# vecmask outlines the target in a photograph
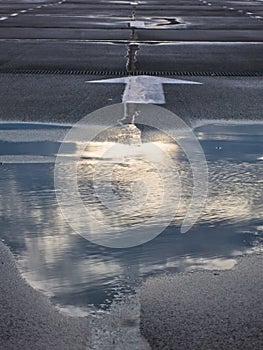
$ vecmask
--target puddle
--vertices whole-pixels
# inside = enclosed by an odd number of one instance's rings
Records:
[[[152,20],[156,20],[161,22],[159,23],[157,23],[156,26],[163,26],[170,25],[174,25],[183,24],[176,19],[174,18],[152,18]]]
[[[263,181],[262,177],[263,163],[263,124],[236,123],[233,125],[224,122],[220,124],[199,125],[195,131],[205,152],[209,169],[209,193],[206,206],[198,223],[186,234],[180,234],[180,223],[184,215],[192,185],[191,174],[187,161],[177,145],[164,141],[163,136],[150,130],[142,130],[143,148],[150,149],[153,141],[176,162],[183,186],[183,190],[179,208],[172,223],[162,234],[146,244],[128,249],[112,249],[95,245],[73,232],[62,216],[56,200],[53,176],[55,159],[60,143],[69,127],[43,124],[10,123],[0,124],[1,160],[0,173],[1,197],[0,215],[1,227],[0,238],[10,247],[15,256],[21,271],[31,285],[50,296],[53,302],[69,310],[106,310],[113,300],[121,299],[123,295],[131,294],[143,278],[164,273],[176,273],[180,271],[191,271],[203,269],[230,269],[235,265],[237,257],[241,255],[262,252],[263,224]],[[82,199],[96,213],[104,210],[92,195],[92,178],[94,161],[105,165],[110,161],[102,156],[108,146],[101,142],[92,142],[87,147],[85,156],[79,163],[79,183]],[[160,198],[157,182],[151,181],[151,203],[132,215],[133,223],[140,222],[154,210]],[[115,181],[115,190],[124,196],[130,197],[129,173],[124,167],[118,166]],[[143,164],[137,145],[137,163],[133,167],[133,172],[141,172]],[[73,140],[68,145],[66,157],[78,151],[78,144]],[[168,204],[167,211],[172,210],[175,204],[172,200]],[[154,218],[144,225],[155,225]],[[128,219],[123,217],[123,225],[130,223]],[[65,164],[65,177],[70,168]],[[120,174],[125,174],[125,181],[120,179]],[[164,164],[163,173],[165,177],[165,161],[161,160]],[[172,193],[175,184],[170,183]]]
[[[136,64],[138,51],[140,50],[140,46],[146,45],[157,44],[161,44],[158,41],[144,42],[141,45],[138,40],[139,39],[137,30],[142,29],[164,29],[178,27],[184,27],[187,25],[183,21],[177,18],[173,18],[167,17],[163,18],[155,17],[136,17],[136,6],[134,2],[133,5],[131,15],[131,20],[127,21],[127,25],[131,30],[130,40],[127,46],[127,53],[126,58],[127,56],[126,70],[129,72],[136,72]],[[123,23],[123,21],[119,22]]]
[[[43,16],[65,18],[72,18],[87,19],[96,20],[91,22],[96,25],[118,26],[122,25],[124,28],[129,27],[132,22],[130,21],[134,21],[134,26],[139,29],[166,29],[185,28],[188,24],[182,18],[166,17],[154,17],[136,16],[136,7],[131,12],[131,16],[120,16],[112,14],[112,15],[97,14],[95,15],[67,15],[37,14],[37,16]]]
[[[182,20],[181,18],[167,17],[149,17],[144,19],[145,23],[145,28],[152,29],[168,29],[185,28],[187,27],[187,23]]]

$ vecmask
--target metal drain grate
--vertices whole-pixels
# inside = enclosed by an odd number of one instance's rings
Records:
[[[0,73],[7,74],[34,74],[67,75],[87,75],[110,76],[118,76],[139,75],[162,76],[197,76],[220,77],[263,77],[263,71],[255,71],[257,72],[249,71],[234,72],[224,71],[167,71],[137,71],[133,72],[121,71],[92,70],[64,69],[17,69],[8,68],[4,69],[0,69]]]

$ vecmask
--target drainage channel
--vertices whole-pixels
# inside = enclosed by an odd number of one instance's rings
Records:
[[[239,71],[235,72],[231,71],[143,71],[135,70],[137,71],[115,70],[110,71],[106,70],[96,70],[74,69],[23,69],[7,68],[5,69],[0,69],[0,74],[25,74],[64,75],[86,75],[109,76],[127,76],[132,75],[136,76],[138,75],[161,76],[191,76],[224,77],[263,77],[263,71]]]

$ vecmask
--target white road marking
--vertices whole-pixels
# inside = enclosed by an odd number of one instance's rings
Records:
[[[20,13],[26,13],[28,11],[26,10],[21,10]]]
[[[145,28],[145,22],[143,21],[132,21],[128,22],[130,28]]]
[[[3,21],[8,19],[8,17],[0,17],[0,21]]]
[[[159,46],[163,45],[174,46],[182,46],[180,45],[189,46],[195,45],[199,46],[204,45],[208,46],[215,45],[220,46],[237,45],[241,46],[242,45],[263,45],[263,41],[252,41],[247,42],[233,41],[228,42],[202,41],[198,42],[192,41],[165,41],[159,42],[161,41],[150,40],[152,41],[143,42],[137,41],[138,45],[143,46],[149,46],[153,44]],[[32,43],[32,41],[37,42],[52,42],[57,43],[61,42],[70,43],[87,43],[97,45],[116,45],[116,43],[127,44],[127,40],[114,40],[114,42],[111,40],[107,40],[99,41],[92,39],[44,39],[46,38],[40,39],[29,39],[23,38],[25,39],[9,38],[0,38],[0,42],[25,42]]]
[[[194,46],[201,45],[220,45],[224,46],[229,45],[262,45],[263,43],[263,42],[257,42],[251,41],[247,42],[237,41],[229,41],[223,42],[217,41],[219,42],[213,41],[201,41],[197,42],[193,41],[179,41],[177,42],[157,42],[156,45],[169,45],[173,46],[188,45],[196,45]],[[141,45],[143,44],[139,43],[137,44]]]
[[[13,17],[18,16],[18,13],[14,13],[9,15],[11,16],[9,17]]]
[[[87,83],[119,83],[126,84],[124,92],[122,98],[122,102],[125,103],[153,104],[165,104],[165,98],[162,84],[193,84],[198,85],[202,84],[202,83],[185,80],[165,78],[161,77],[155,77],[144,75],[140,75],[138,76],[134,76],[101,80],[91,81],[87,81]]]

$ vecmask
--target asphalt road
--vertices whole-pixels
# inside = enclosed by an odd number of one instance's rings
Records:
[[[13,68],[53,68],[97,70],[125,70],[127,47],[131,40],[131,30],[128,25],[134,10],[136,21],[144,22],[136,30],[135,40],[140,47],[137,57],[137,69],[147,71],[155,70],[172,71],[261,71],[263,67],[262,59],[263,51],[263,19],[263,2],[188,0],[175,2],[171,0],[139,1],[136,7],[128,1],[51,1],[26,2],[15,0],[19,2],[8,1],[0,3],[0,69]]]
[[[16,74],[2,74],[0,81],[1,98],[0,111],[1,120],[13,120],[74,123],[89,113],[98,109],[112,104],[121,103],[121,96],[124,89],[124,84],[87,84],[86,81],[94,79],[103,79],[99,76],[52,75]],[[183,79],[201,82],[204,85],[165,85],[164,90],[166,98],[166,107],[186,121],[193,125],[199,120],[208,119],[235,119],[258,120],[262,119],[262,104],[263,82],[261,77],[187,77]],[[116,121],[120,118],[116,115]]]
[[[28,349],[37,350],[53,349],[60,350],[64,349],[71,350],[75,349],[79,350],[86,349],[91,336],[89,323],[85,320],[63,317],[53,308],[45,297],[31,288],[19,274],[16,267],[14,259],[8,249],[0,241],[0,270],[1,274],[0,301],[0,349],[7,350],[24,350]]]
[[[262,117],[261,110],[262,83],[260,77],[244,77],[248,74],[263,73],[263,44],[262,27],[263,2],[198,0],[175,1],[140,1],[136,7],[128,1],[44,1],[32,2],[15,0],[0,3],[0,79],[1,93],[0,118],[4,120],[30,120],[72,122],[101,107],[120,102],[124,87],[120,85],[93,85],[85,84],[86,80],[101,79],[125,73],[128,60],[127,56],[130,44],[134,42],[138,45],[135,61],[135,70],[154,73],[186,72],[190,74],[207,73],[237,74],[241,77],[192,77],[187,79],[203,82],[203,86],[165,86],[166,106],[186,120],[209,118],[258,119]],[[40,74],[1,74],[5,72],[13,73],[27,69],[48,71],[63,70],[72,75]],[[134,10],[134,18],[140,23],[133,34],[128,24]],[[100,76],[89,74],[81,76],[74,75],[81,70],[99,72]],[[115,75],[104,75],[110,72]]]
[[[212,272],[202,271],[192,274],[184,274],[173,276],[165,276],[158,278],[153,278],[146,281],[141,290],[142,318],[142,333],[149,342],[152,350],[166,349],[171,350],[179,349],[186,350],[212,349],[217,350],[247,350],[262,349],[262,339],[263,335],[262,320],[263,314],[261,290],[263,286],[260,269],[262,262],[262,255],[242,259],[233,270]]]
[[[262,119],[262,106],[263,84],[261,76],[255,76],[255,71],[262,75],[263,69],[263,1],[191,0],[154,0],[138,2],[136,8],[128,1],[91,1],[85,0],[37,1],[5,0],[0,2],[0,120],[15,120],[53,122],[74,122],[96,109],[119,102],[124,88],[121,84],[97,85],[85,84],[86,80],[109,78],[108,72],[126,72],[127,54],[132,41],[139,45],[134,69],[146,72],[223,72],[223,77],[186,76],[185,79],[203,82],[200,86],[168,85],[164,87],[167,108],[194,125],[199,119],[244,119],[254,120]],[[262,343],[261,325],[258,311],[262,305],[260,278],[259,260],[254,260],[247,265],[220,276],[196,274],[171,280],[152,280],[145,284],[142,293],[142,331],[152,348],[174,350],[174,344],[181,349],[258,349]],[[52,342],[56,341],[54,349],[71,348],[76,343],[76,348],[84,348],[85,340],[80,337],[84,326],[53,315],[52,311],[45,311],[46,306],[34,309],[30,305],[30,296],[22,305],[18,321],[16,317],[22,298],[16,294],[16,281],[9,277],[7,268],[4,277],[11,283],[1,290],[5,313],[1,313],[1,333],[12,349],[16,349],[16,340],[21,342],[21,349],[28,349],[39,338],[39,349],[45,349],[45,338],[52,349]],[[128,25],[133,12],[139,24],[134,34]],[[72,71],[72,75],[45,74],[45,70],[62,70]],[[18,70],[42,69],[44,74],[21,74]],[[101,74],[76,75],[78,70],[97,71]],[[22,322],[28,309],[33,315],[26,324]],[[62,325],[60,332],[61,339],[56,336],[57,324]],[[46,319],[38,319],[37,312],[44,312]],[[182,293],[182,297],[172,295],[175,289]],[[202,300],[208,300],[206,307],[202,309]],[[238,72],[238,77],[226,76]],[[4,320],[11,320],[7,328]],[[225,317],[228,309],[230,318]],[[10,329],[14,331],[11,339]]]

